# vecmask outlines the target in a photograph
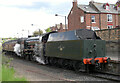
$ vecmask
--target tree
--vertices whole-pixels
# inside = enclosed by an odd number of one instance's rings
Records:
[[[44,30],[47,32],[45,33],[50,32],[52,31],[50,30],[52,29],[48,28]]]
[[[43,33],[43,31],[39,29],[39,31],[37,31],[37,30],[33,32],[33,36],[36,36],[44,34]]]

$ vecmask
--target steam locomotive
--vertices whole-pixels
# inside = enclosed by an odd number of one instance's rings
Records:
[[[71,31],[63,32],[55,32],[57,31],[50,32],[38,37],[33,37],[25,39],[21,39],[5,42],[3,45],[3,52],[14,52],[13,48],[16,42],[20,44],[20,52],[21,56],[19,57],[22,57],[28,60],[36,61],[42,64],[47,65],[47,64],[52,65],[56,65],[60,67],[70,68],[74,68],[77,71],[84,71],[99,70],[101,71],[105,69],[105,65],[109,62],[110,58],[106,57],[105,50],[105,41],[98,37],[94,31],[85,29],[80,29]]]

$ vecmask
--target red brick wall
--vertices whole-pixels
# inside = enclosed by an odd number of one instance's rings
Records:
[[[116,28],[114,27],[118,26],[118,15],[114,14],[112,14],[112,22],[107,22],[107,14],[101,14],[101,25],[102,29],[107,29],[107,27],[109,24],[113,24],[113,28]]]
[[[65,29],[63,28],[66,26],[61,23],[60,24],[60,29],[58,29],[58,32],[65,32]]]
[[[71,11],[68,16],[68,32],[70,30],[81,29],[86,28],[87,29],[91,29],[91,27],[97,27],[101,29],[107,29],[107,26],[111,24],[112,24],[113,28],[114,28],[119,25],[120,25],[120,23],[119,18],[120,20],[120,15],[118,20],[118,15],[114,14],[112,14],[112,22],[107,22],[107,14],[98,14],[84,13],[85,12],[76,6],[72,6],[74,7],[71,9]],[[91,16],[94,15],[95,17],[95,19],[96,23],[91,23]],[[83,16],[84,16],[84,23],[81,23],[80,17]],[[117,22],[119,21],[119,23]]]
[[[85,28],[86,24],[84,21],[84,23],[81,23],[80,18],[82,16],[86,17],[85,16],[84,11],[83,11],[77,7],[75,7],[77,6],[73,7],[69,15],[68,16],[68,31],[77,29],[81,29]],[[85,17],[84,20],[85,21]],[[71,14],[71,12],[72,12],[72,13]]]
[[[99,21],[99,14],[86,14],[86,29],[91,29],[91,27],[96,27],[100,28]],[[91,16],[95,16],[95,23],[92,23],[91,20]]]
[[[120,26],[120,12],[119,10],[118,21],[118,26]]]
[[[118,15],[113,15],[113,27],[114,29],[117,25],[118,27]]]
[[[101,19],[100,17],[101,21],[101,29],[106,29],[107,27],[107,15],[106,14],[102,14],[100,15]]]

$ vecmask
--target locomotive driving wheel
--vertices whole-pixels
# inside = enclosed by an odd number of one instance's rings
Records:
[[[69,63],[68,65],[69,61],[67,60],[63,60],[62,64],[63,66],[63,68],[68,69],[69,69]]]
[[[53,58],[50,58],[49,56],[48,61],[49,65],[53,65]]]
[[[58,66],[58,67],[62,67],[63,65],[63,60],[62,59],[58,59],[58,63],[59,61]]]
[[[73,65],[75,71],[77,72],[84,71],[85,73],[85,68],[86,68],[83,62],[74,62]]]
[[[29,55],[25,55],[25,59],[29,61],[30,61],[30,56]]]

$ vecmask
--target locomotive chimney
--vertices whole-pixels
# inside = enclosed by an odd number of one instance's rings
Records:
[[[73,7],[77,7],[77,0],[73,0]]]

